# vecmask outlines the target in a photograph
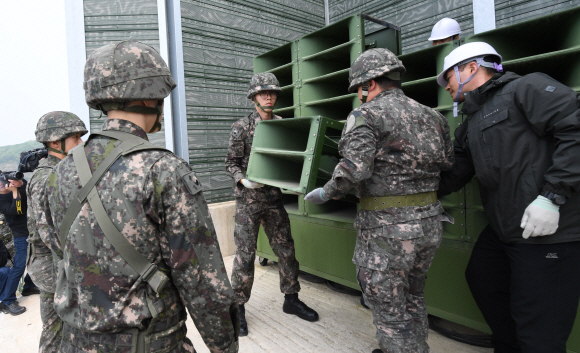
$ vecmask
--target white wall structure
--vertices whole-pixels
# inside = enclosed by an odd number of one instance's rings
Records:
[[[496,28],[495,11],[495,7],[494,0],[473,0],[473,12],[474,34],[491,30]]]
[[[83,3],[80,1],[65,1],[66,36],[67,44],[68,74],[70,105],[70,111],[79,116],[83,121],[90,131],[89,109],[85,101],[83,85],[83,74],[86,56],[84,17]]]

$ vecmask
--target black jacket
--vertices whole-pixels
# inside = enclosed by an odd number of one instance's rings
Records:
[[[510,72],[497,74],[489,81],[472,92],[466,92],[462,112],[468,116],[464,123],[456,129],[454,142],[456,163],[452,170],[442,173],[439,194],[444,195],[460,189],[476,174],[478,180],[483,204],[490,225],[504,242],[547,243],[556,243],[580,240],[580,106],[576,92],[543,73],[534,73],[522,77]],[[523,239],[520,224],[525,209],[543,190],[547,190],[566,196],[567,201],[560,209],[559,229],[553,235]]]
[[[26,191],[27,183],[24,179],[24,184],[18,189],[20,193],[20,207],[18,207],[17,200],[14,199],[12,192],[5,194],[0,194],[0,213],[4,214],[7,222],[12,232],[14,238],[27,237],[29,234],[27,226],[27,198]]]

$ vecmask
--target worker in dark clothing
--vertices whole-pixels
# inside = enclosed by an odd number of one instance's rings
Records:
[[[580,298],[580,180],[580,104],[575,91],[544,74],[537,73],[521,76],[511,72],[503,72],[500,55],[488,43],[474,42],[459,46],[445,58],[444,67],[437,80],[452,96],[456,104],[463,102],[461,111],[467,116],[464,123],[455,130],[455,165],[452,170],[441,174],[440,195],[457,191],[476,175],[479,184],[482,202],[489,224],[480,235],[474,247],[466,272],[467,281],[475,300],[492,331],[492,340],[496,352],[566,353],[566,342],[573,326]]]

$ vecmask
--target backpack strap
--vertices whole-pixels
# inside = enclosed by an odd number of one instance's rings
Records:
[[[92,174],[84,149],[84,144],[72,151],[74,161],[82,186],[76,196],[72,201],[67,210],[61,226],[59,238],[63,249],[71,226],[81,209],[83,204],[88,200],[94,215],[105,236],[126,262],[140,275],[139,279],[147,282],[158,295],[170,280],[156,265],[150,262],[130,244],[109,218],[95,187],[114,162],[123,155],[138,151],[155,149],[166,150],[134,135],[118,131],[106,131],[90,135],[100,135],[110,137],[120,141],[115,148],[101,163],[97,169]]]

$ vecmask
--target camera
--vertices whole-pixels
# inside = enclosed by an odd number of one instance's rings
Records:
[[[12,171],[8,172],[0,172],[0,184],[4,185],[9,183],[10,180],[22,180],[24,177],[24,173],[16,171]]]
[[[18,168],[18,172],[23,173],[33,172],[37,167],[41,159],[45,158],[49,155],[47,149],[43,148],[39,148],[28,151],[22,152],[20,155],[20,162]]]

